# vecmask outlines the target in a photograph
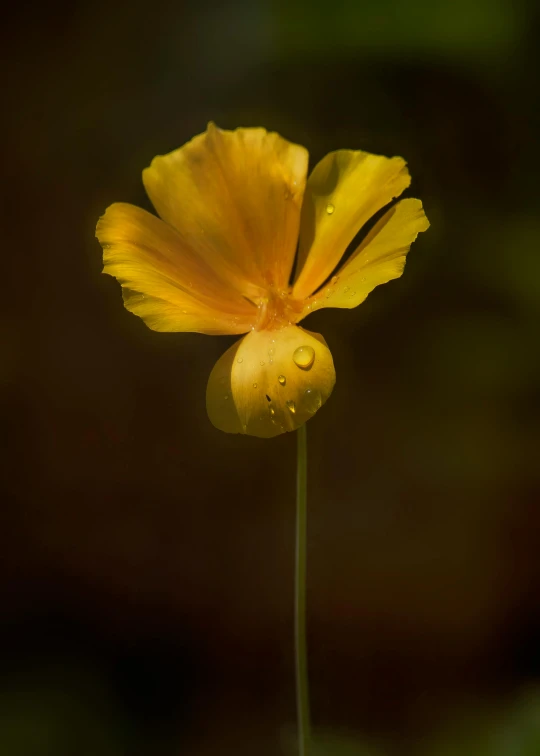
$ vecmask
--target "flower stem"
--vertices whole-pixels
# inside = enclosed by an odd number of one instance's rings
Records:
[[[307,444],[306,423],[297,430],[297,505],[295,571],[295,642],[298,750],[299,756],[308,756],[308,750],[310,738],[309,690],[307,667],[306,624],[306,551],[307,529]]]

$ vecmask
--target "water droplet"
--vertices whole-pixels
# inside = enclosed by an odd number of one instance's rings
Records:
[[[363,282],[367,281],[366,280],[366,277],[362,277],[361,280]]]
[[[270,356],[273,356],[275,352],[275,349],[274,348],[270,348],[268,352],[269,357]]]
[[[331,283],[334,284],[337,282],[338,278],[338,275],[337,277],[336,275],[331,278]]]
[[[292,400],[288,400],[287,402],[286,400],[286,405],[289,410],[292,414],[295,414],[296,410],[296,405],[294,401]]]
[[[224,400],[228,400],[229,396],[227,394],[225,395],[224,396]]]
[[[243,357],[242,359],[241,357],[237,359],[237,363],[241,364],[243,361]]]
[[[275,414],[275,411],[273,407],[270,407],[269,409],[270,415],[272,418]]]
[[[182,310],[183,315],[184,314],[187,314],[187,310],[183,309],[185,310]]]
[[[315,389],[309,388],[305,391],[302,405],[302,409],[312,414],[316,412],[320,408],[322,404],[322,400],[320,392]]]
[[[349,291],[350,287],[346,286],[345,286],[343,290],[344,293],[347,293]]]
[[[257,383],[253,383],[253,388],[257,388],[258,383],[257,385]]]
[[[332,293],[333,293],[331,289],[329,289],[328,291],[327,289],[326,295],[325,295],[327,299],[331,297]]]
[[[352,291],[349,298],[354,298],[356,295],[356,291]]]
[[[279,375],[278,377],[278,381],[283,387],[286,383],[286,377],[283,375]]]
[[[300,346],[294,351],[293,356],[293,360],[296,365],[300,368],[306,370],[310,368],[313,364],[315,357],[315,353],[314,349],[310,346]]]
[[[327,203],[326,210],[327,214],[332,215],[335,209],[335,207],[333,204],[329,203],[328,205]]]
[[[265,362],[264,361],[260,361],[260,365],[263,366],[265,365]]]

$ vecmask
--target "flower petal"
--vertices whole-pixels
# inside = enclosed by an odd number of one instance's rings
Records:
[[[149,327],[158,331],[195,331],[204,333],[223,334],[246,333],[256,319],[257,309],[236,292],[225,285],[208,265],[185,246],[176,231],[158,218],[143,210],[128,204],[118,203],[109,207],[97,224],[96,234],[103,247],[104,272],[117,278],[124,289],[124,302],[128,309],[143,318]]]
[[[239,128],[234,131],[224,131],[209,123],[207,131],[168,155],[156,157],[142,175],[148,194],[160,216],[177,229],[183,241],[212,265],[222,278],[247,296],[258,298],[260,289],[272,285],[280,289],[287,287],[297,245],[301,208],[306,179],[308,155],[307,150],[261,128]]]
[[[353,308],[360,304],[376,286],[401,276],[409,249],[419,233],[428,229],[430,224],[424,212],[421,201],[417,199],[404,199],[388,210],[378,222],[329,284],[307,301],[301,317],[305,317],[309,312],[326,307]]]
[[[293,297],[300,299],[308,297],[330,276],[349,244],[364,224],[379,210],[400,194],[411,183],[404,159],[399,157],[389,158],[360,151],[341,150],[330,153],[317,164],[307,182],[301,220],[299,255],[296,281],[293,288]]]
[[[321,336],[292,325],[277,331],[253,331],[237,342],[219,359],[211,373],[207,388],[207,409],[211,421],[218,429],[233,433],[242,433],[266,438],[297,429],[315,414],[330,395],[335,383],[335,372],[331,353]]]

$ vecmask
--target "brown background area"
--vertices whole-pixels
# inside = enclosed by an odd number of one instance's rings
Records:
[[[204,408],[205,387],[212,365],[233,340],[189,334],[156,334],[123,309],[117,282],[101,275],[100,249],[94,237],[96,218],[115,200],[149,207],[139,175],[154,156],[179,146],[214,120],[222,127],[262,125],[310,148],[312,163],[340,146],[406,156],[414,180],[408,195],[422,198],[433,227],[415,243],[403,279],[376,290],[358,310],[317,312],[305,324],[324,335],[334,355],[338,379],[334,395],[309,425],[309,633],[313,720],[319,730],[348,731],[357,743],[380,742],[386,753],[417,753],[462,711],[505,710],[533,690],[539,673],[540,377],[540,221],[538,217],[538,16],[531,3],[442,4],[323,4],[135,2],[123,8],[99,1],[62,6],[28,5],[12,8],[3,27],[3,251],[1,397],[3,439],[0,523],[1,666],[8,670],[0,686],[0,751],[11,755],[285,753],[294,715],[292,632],[295,440],[291,434],[269,441],[224,435],[212,429]]]

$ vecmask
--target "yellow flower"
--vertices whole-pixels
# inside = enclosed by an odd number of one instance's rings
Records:
[[[111,205],[98,223],[96,234],[103,247],[104,272],[116,277],[122,285],[125,306],[156,331],[193,331],[208,334],[246,334],[219,359],[210,376],[207,388],[207,408],[211,422],[221,430],[270,438],[303,425],[330,396],[336,379],[332,357],[323,337],[297,325],[310,313],[324,307],[353,308],[360,304],[375,287],[401,275],[410,245],[429,224],[418,199],[404,199],[389,208],[339,270],[334,272],[349,244],[367,221],[407,187],[411,181],[404,160],[349,150],[334,151],[321,160],[307,179],[308,150],[262,128],[241,128],[226,132],[209,123],[207,131],[168,155],[156,157],[143,173],[144,186],[161,219],[137,207],[120,203]]]

